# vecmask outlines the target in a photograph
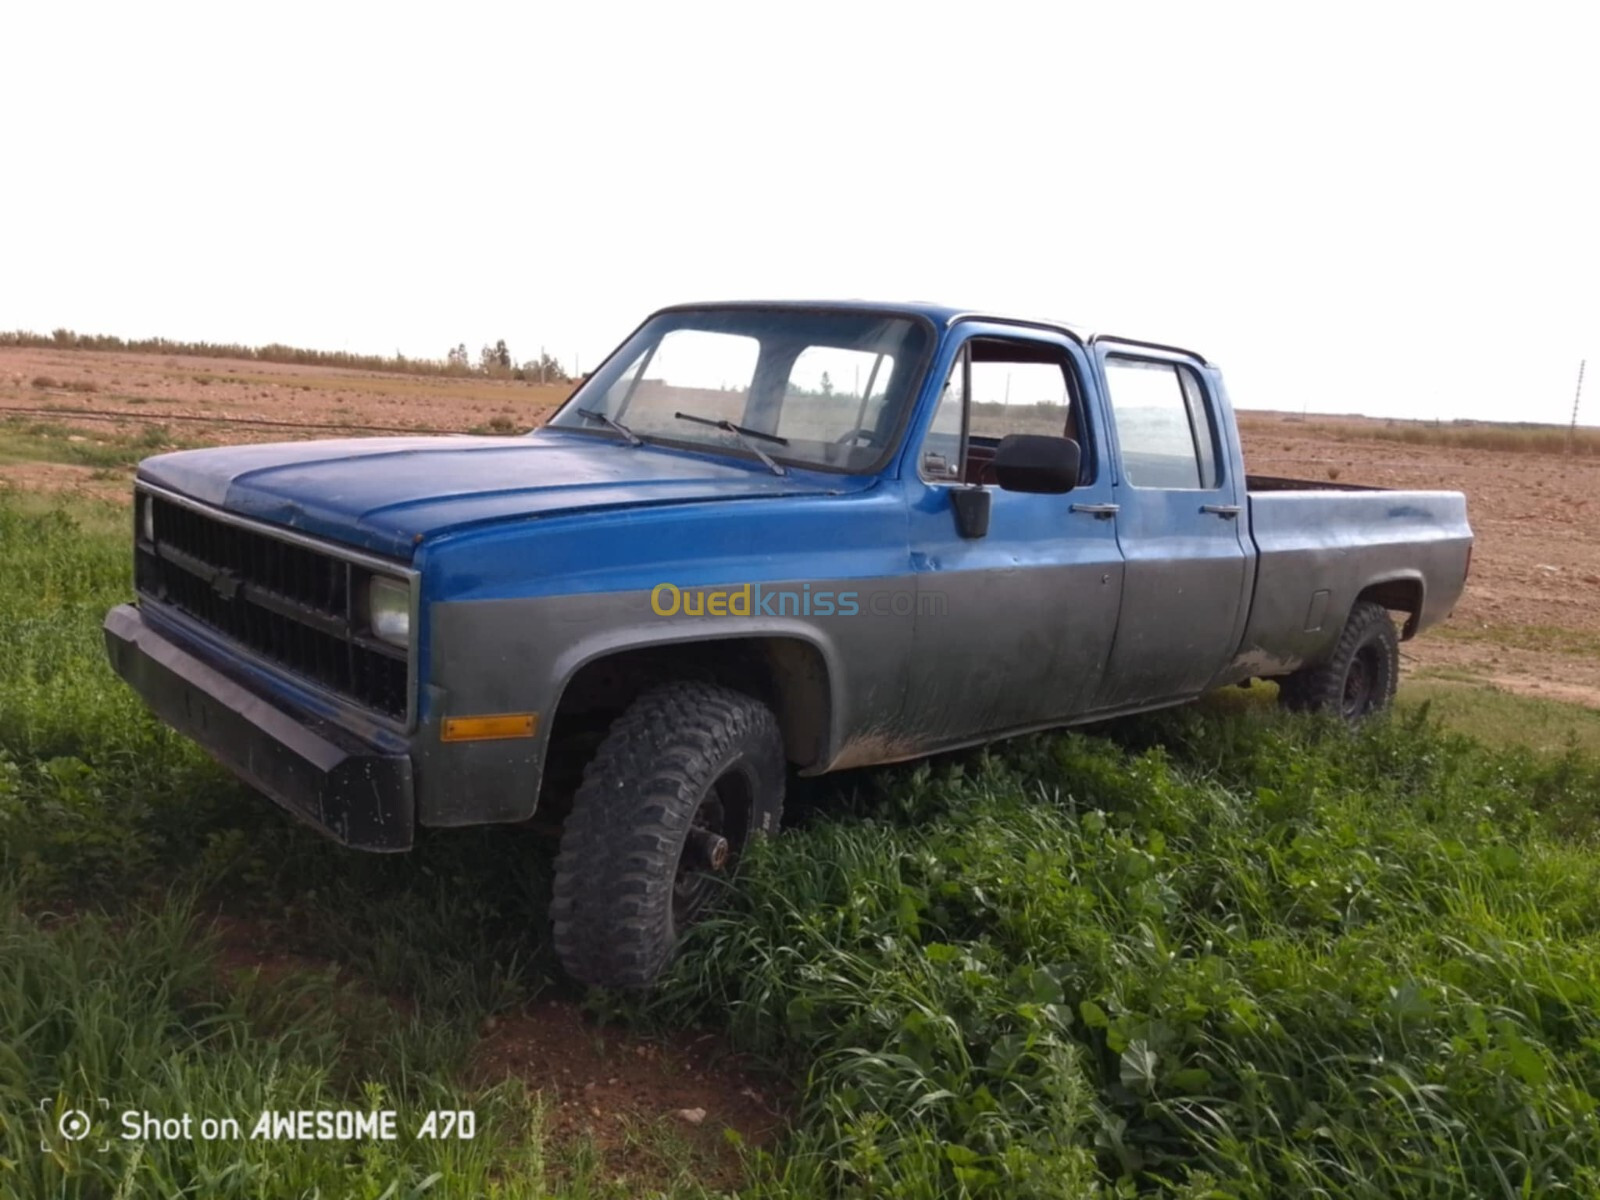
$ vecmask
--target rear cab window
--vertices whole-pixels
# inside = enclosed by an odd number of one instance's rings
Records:
[[[1137,488],[1172,490],[1214,490],[1220,486],[1217,433],[1199,376],[1190,366],[1170,361],[1115,355],[1105,358],[1107,388],[1126,483]]]

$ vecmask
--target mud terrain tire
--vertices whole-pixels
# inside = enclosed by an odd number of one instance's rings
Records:
[[[771,710],[747,695],[716,684],[683,682],[657,687],[641,695],[615,720],[584,773],[564,828],[556,864],[551,911],[555,952],[566,971],[581,983],[620,989],[648,987],[660,973],[683,930],[697,917],[750,838],[777,832],[784,797],[785,763],[781,736]]]
[[[1399,638],[1393,621],[1386,609],[1370,600],[1356,603],[1329,660],[1317,666],[1304,668],[1280,680],[1279,702],[1292,711],[1337,714],[1353,725],[1389,707],[1395,695],[1399,672]]]

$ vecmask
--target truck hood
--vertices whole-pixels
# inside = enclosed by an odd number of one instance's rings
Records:
[[[399,558],[410,558],[417,542],[448,531],[497,520],[620,507],[855,491],[870,486],[870,478],[816,473],[771,474],[762,466],[588,436],[539,431],[529,436],[496,438],[466,436],[369,438],[249,445],[177,452],[143,460],[138,478],[228,511]]]

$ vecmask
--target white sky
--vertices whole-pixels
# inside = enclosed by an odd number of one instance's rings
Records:
[[[430,355],[505,338],[519,359],[547,350],[589,368],[653,307],[686,299],[845,296],[949,301],[1193,345],[1224,365],[1238,406],[1566,422],[1580,356],[1591,359],[1584,422],[1600,424],[1600,8],[1590,5],[1279,5],[1006,4],[609,5],[87,4],[22,0],[6,7],[0,110],[8,115],[0,207],[0,325]]]

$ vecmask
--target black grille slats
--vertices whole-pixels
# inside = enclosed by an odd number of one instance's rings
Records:
[[[213,518],[180,504],[152,495],[156,547],[139,547],[135,573],[137,588],[269,660],[390,717],[404,720],[409,710],[409,668],[402,650],[383,647],[357,635],[353,626],[351,587],[358,571],[344,559]]]
[[[156,540],[206,563],[238,574],[242,579],[343,620],[347,618],[348,568],[343,560],[245,528],[229,525],[175,503],[155,498]]]

